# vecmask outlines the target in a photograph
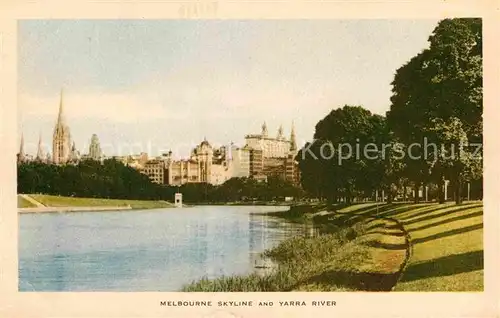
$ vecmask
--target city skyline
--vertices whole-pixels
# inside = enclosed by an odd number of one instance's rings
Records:
[[[438,20],[392,20],[268,21],[42,21],[32,20],[19,22],[19,49],[18,144],[23,133],[26,153],[36,154],[40,131],[47,152],[50,148],[61,88],[65,90],[65,111],[75,145],[82,153],[87,151],[92,134],[98,134],[104,155],[112,156],[120,144],[146,149],[151,145],[153,156],[170,149],[180,157],[188,156],[192,146],[206,138],[213,144],[222,145],[232,143],[243,145],[247,133],[258,133],[263,122],[267,124],[270,135],[275,135],[280,125],[284,127],[284,134],[289,136],[292,120],[295,124],[298,147],[312,138],[315,123],[333,109],[348,104],[361,105],[382,116],[389,107],[390,86],[395,70],[428,45],[427,40]]]

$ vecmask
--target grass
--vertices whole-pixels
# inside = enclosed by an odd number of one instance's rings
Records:
[[[65,197],[61,196],[45,195],[29,195],[34,199],[48,207],[81,207],[104,206],[130,206],[134,209],[143,209],[162,208],[171,207],[174,205],[166,201],[132,200],[113,199],[93,198]]]
[[[17,204],[18,208],[31,208],[36,206],[29,201],[18,195],[17,198]]]
[[[431,203],[417,204],[392,204],[382,205],[370,204],[362,206],[354,206],[338,211],[345,214],[345,218],[354,218],[363,215],[377,215],[381,217],[388,217],[398,220],[408,232],[411,237],[412,253],[401,279],[394,289],[398,291],[483,291],[483,209],[482,202],[471,202],[460,205],[450,203],[442,204]]]

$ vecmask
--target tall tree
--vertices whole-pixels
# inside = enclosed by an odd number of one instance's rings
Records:
[[[459,120],[461,129],[467,142],[482,143],[482,46],[481,19],[445,19],[438,24],[429,38],[430,46],[397,70],[393,83],[393,93],[390,111],[386,114],[389,127],[401,141],[407,145],[414,144],[421,145],[414,152],[413,158],[406,158],[406,176],[413,181],[417,190],[422,182],[427,182],[437,174],[434,170],[443,163],[427,159],[423,146],[431,134],[444,131],[442,126],[451,125],[456,128]],[[455,187],[460,187],[460,178],[454,178]],[[446,141],[446,137],[442,136],[435,141]],[[441,119],[440,126],[436,127],[439,123],[434,119]]]

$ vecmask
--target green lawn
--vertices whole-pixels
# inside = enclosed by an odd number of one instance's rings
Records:
[[[452,203],[440,204],[392,204],[380,205],[372,204],[356,205],[340,210],[351,217],[359,215],[374,215],[393,218],[400,221],[411,237],[412,252],[408,265],[395,289],[397,291],[483,291],[483,209],[482,202],[470,202],[458,206]]]
[[[27,200],[18,195],[17,198],[17,204],[18,208],[29,208],[34,207],[36,206]]]
[[[61,207],[76,206],[80,207],[101,206],[126,206],[130,205],[133,209],[144,209],[159,208],[172,207],[172,204],[165,201],[131,200],[112,199],[92,198],[65,197],[61,196],[43,195],[29,195],[34,199],[47,206],[52,207]]]

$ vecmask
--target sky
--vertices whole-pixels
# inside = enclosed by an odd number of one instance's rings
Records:
[[[169,150],[178,158],[187,157],[191,149],[205,138],[214,146],[226,145],[232,142],[243,147],[245,134],[260,133],[262,124],[266,122],[270,135],[276,135],[281,124],[287,137],[294,122],[299,147],[313,138],[315,124],[332,110],[347,105],[360,105],[383,116],[390,106],[391,84],[396,70],[428,46],[428,39],[439,20],[109,20],[25,20],[18,23],[18,143],[24,134],[25,152],[35,155],[40,133],[45,151],[51,151],[52,137],[62,89],[65,117],[77,149],[82,153],[87,153],[92,134],[98,135],[104,155],[125,155],[145,151],[154,156]]]

